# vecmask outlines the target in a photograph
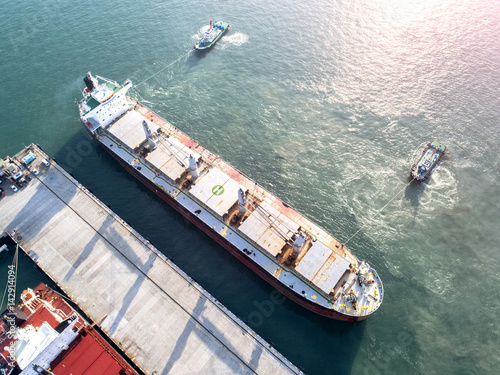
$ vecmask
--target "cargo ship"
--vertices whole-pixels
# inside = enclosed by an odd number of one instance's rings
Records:
[[[127,94],[133,85],[129,79],[122,86],[111,80],[88,73],[84,79],[86,87],[78,104],[81,122],[94,138],[129,172],[257,274],[290,299],[313,312],[334,319],[357,322],[364,319],[378,309],[384,298],[383,284],[377,272],[365,261],[358,260],[349,249],[327,232],[181,131]]]
[[[418,161],[413,165],[411,169],[410,176],[417,181],[422,182],[428,179],[431,175],[444,155],[446,147],[438,142],[434,141],[435,142],[428,143],[424,149]]]
[[[203,36],[198,43],[194,45],[194,50],[204,50],[209,49],[217,43],[217,42],[229,28],[229,23],[222,21],[217,21],[213,26],[210,20],[210,26],[209,30],[205,32]]]
[[[0,367],[0,373],[7,375],[22,374],[46,374],[56,375],[60,374],[117,375],[138,375],[138,373],[96,330],[65,301],[61,295],[42,283],[33,289],[29,288],[21,293],[21,299],[17,304],[10,306],[2,315],[0,341],[1,346]]]

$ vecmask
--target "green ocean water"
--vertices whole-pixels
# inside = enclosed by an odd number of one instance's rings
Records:
[[[46,152],[183,269],[287,357],[310,374],[496,374],[500,365],[500,293],[500,211],[500,140],[498,123],[500,118],[500,3],[496,1],[371,0],[349,1],[170,1],[73,2],[33,0],[1,3],[0,155],[12,155],[31,142],[38,143]],[[88,136],[80,124],[74,99],[79,97],[87,71],[122,82],[128,78],[138,84],[182,56],[179,61],[133,89],[132,94],[156,112],[343,241],[362,229],[348,244],[358,258],[368,260],[384,281],[385,299],[380,309],[366,321],[353,325],[321,318],[289,301],[276,304],[272,288],[131,177]],[[428,183],[407,186],[410,167],[425,144],[436,139],[448,147],[447,155]],[[211,19],[229,21],[231,29],[209,53],[189,52]],[[44,277],[24,259],[19,270],[18,289],[34,285]],[[0,258],[0,276],[6,276],[12,253]],[[376,216],[377,212],[395,196],[394,200]]]

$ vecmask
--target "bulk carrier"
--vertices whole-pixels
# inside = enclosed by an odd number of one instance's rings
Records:
[[[315,313],[335,319],[355,322],[364,319],[378,309],[384,299],[383,285],[376,271],[365,261],[360,261],[341,243],[321,228],[211,152],[127,94],[133,83],[128,80],[122,86],[111,80],[88,73],[84,79],[86,86],[83,92],[83,99],[78,102],[81,120],[85,127],[107,152],[149,188],[275,288],[292,300]]]

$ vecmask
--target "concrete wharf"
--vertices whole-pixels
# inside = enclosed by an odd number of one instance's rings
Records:
[[[3,161],[0,170],[12,176],[21,170],[27,183],[15,193],[10,187],[12,182],[1,176],[5,196],[0,199],[0,231],[6,231],[49,277],[53,279],[138,367],[147,374],[254,374],[297,374],[302,372],[181,270],[171,261],[46,155],[38,146],[30,145],[15,156]],[[21,161],[31,153],[37,157],[26,165]]]

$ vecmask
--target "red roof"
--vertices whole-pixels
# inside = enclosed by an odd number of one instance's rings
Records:
[[[52,361],[50,370],[56,375],[65,374],[98,375],[102,374],[111,375],[137,375],[137,373],[113,347],[78,314],[78,321],[75,326],[80,330],[78,335],[67,350],[63,351],[59,356]],[[57,293],[44,284],[40,284],[34,289],[36,298],[29,300],[34,295],[29,291],[22,292],[29,307],[20,302],[17,306],[28,318],[20,324],[19,329],[31,325],[35,328],[40,327],[43,322],[47,322],[54,329],[64,320],[76,313],[67,302]],[[10,369],[8,358],[9,353],[3,349],[11,344],[12,340],[7,337],[6,333],[10,327],[1,320],[0,327],[3,332],[0,336],[0,352],[4,357],[0,356],[0,364],[5,364]],[[43,301],[50,303],[48,308]]]

